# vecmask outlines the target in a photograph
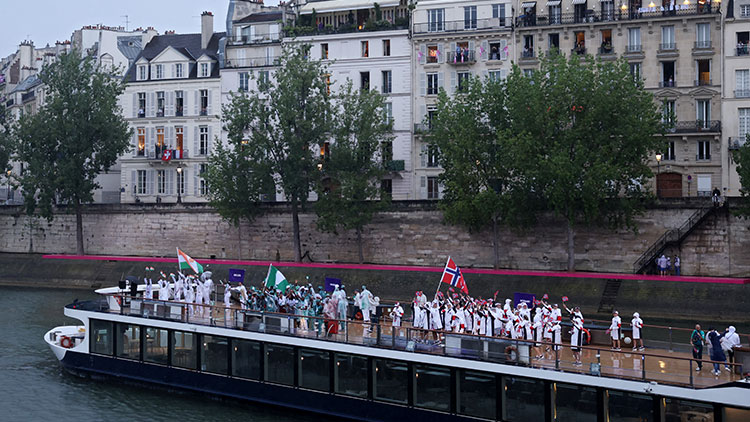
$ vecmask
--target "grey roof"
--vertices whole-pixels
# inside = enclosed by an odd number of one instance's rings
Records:
[[[11,93],[19,92],[23,91],[27,91],[43,83],[36,74],[30,76],[16,86]]]
[[[117,44],[118,48],[123,55],[129,60],[134,60],[139,55],[142,50],[142,40],[141,36],[122,36],[117,38]]]
[[[267,22],[272,22],[281,21],[283,16],[281,11],[275,11],[273,12],[260,12],[251,14],[241,19],[235,21],[235,23],[244,23]]]
[[[191,59],[196,60],[205,54],[218,62],[219,58],[219,40],[226,35],[224,32],[213,34],[206,49],[201,49],[201,34],[173,34],[156,36],[145,46],[141,52],[135,59],[133,64],[128,71],[125,77],[126,82],[136,82],[136,62],[142,57],[149,61],[153,59],[167,48],[170,47],[174,48]],[[188,78],[192,79],[197,77],[197,67],[192,65]],[[219,66],[213,66],[213,70],[210,78],[219,78]]]

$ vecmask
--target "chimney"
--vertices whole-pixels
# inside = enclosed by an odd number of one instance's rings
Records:
[[[212,12],[204,11],[201,16],[201,48],[206,50],[213,34],[213,16]]]

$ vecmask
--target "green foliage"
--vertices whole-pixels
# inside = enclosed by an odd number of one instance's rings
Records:
[[[323,177],[318,186],[318,200],[314,206],[318,215],[317,225],[320,231],[338,233],[338,229],[349,230],[356,230],[360,244],[360,261],[364,260],[361,253],[361,232],[363,227],[371,221],[374,214],[387,208],[390,198],[380,195],[379,182],[385,171],[382,159],[379,153],[384,143],[391,141],[391,122],[383,113],[384,97],[375,91],[353,89],[350,79],[336,98],[337,104],[336,117],[332,133],[333,142],[330,148],[330,156],[322,164]]]
[[[95,180],[98,174],[109,170],[129,147],[130,132],[117,99],[124,89],[120,77],[113,72],[97,69],[94,60],[89,57],[82,58],[80,52],[74,51],[60,56],[57,61],[45,67],[39,75],[46,88],[45,103],[36,114],[23,116],[19,123],[17,152],[19,161],[25,163],[24,172],[20,177],[20,183],[24,190],[26,210],[30,215],[36,211],[49,220],[53,218],[52,210],[53,204],[68,204],[75,210],[78,221],[78,252],[83,253],[81,218],[81,205],[92,202],[94,190],[99,187]]]
[[[530,77],[524,76],[517,65],[505,83],[472,81],[466,91],[451,98],[441,92],[437,113],[428,140],[440,148],[440,162],[445,171],[441,178],[444,189],[443,208],[448,222],[462,224],[475,231],[491,225],[496,229],[499,223],[519,228],[533,222],[539,212],[550,210],[565,220],[569,228],[569,268],[573,257],[573,227],[578,224],[635,228],[633,217],[642,210],[643,201],[650,194],[642,187],[653,175],[647,164],[648,157],[662,145],[660,115],[652,95],[643,90],[641,81],[634,82],[626,63],[622,61],[603,63],[592,58],[554,54],[542,58],[540,69]]]
[[[740,202],[740,206],[735,212],[736,215],[746,218],[750,217],[750,194],[750,135],[747,135],[745,142],[739,149],[732,152],[732,157],[737,166],[736,170],[738,174],[741,186],[740,191],[743,201]]]
[[[0,103],[0,169],[5,175],[5,170],[8,168],[13,149],[14,149],[11,128],[5,121],[5,105]]]
[[[211,204],[223,218],[238,226],[241,220],[252,221],[261,211],[261,199],[263,194],[275,194],[275,189],[269,166],[267,161],[258,161],[254,159],[246,134],[251,130],[251,117],[245,112],[251,106],[248,96],[244,94],[237,94],[232,97],[231,102],[223,107],[222,118],[228,137],[227,145],[219,141],[209,159],[208,171],[204,176],[210,186],[209,199]]]
[[[295,257],[299,261],[301,256],[298,215],[300,206],[304,205],[319,176],[314,150],[329,138],[331,125],[331,107],[325,75],[328,69],[319,61],[310,58],[310,45],[294,44],[283,48],[278,70],[268,82],[259,84],[259,89],[251,92],[243,99],[232,103],[238,109],[225,120],[231,136],[236,140],[247,139],[247,148],[242,156],[255,163],[247,170],[256,175],[266,171],[269,178],[273,176],[292,207]],[[245,203],[246,199],[238,199],[234,204]],[[258,184],[254,188],[246,193],[255,194]]]

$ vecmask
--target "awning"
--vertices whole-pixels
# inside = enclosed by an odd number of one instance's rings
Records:
[[[584,4],[585,4],[587,0],[573,0],[572,3],[573,5]]]
[[[526,8],[530,8],[535,7],[536,3],[535,1],[533,2],[523,2],[521,5],[521,7],[525,9]]]
[[[551,7],[560,6],[561,2],[561,0],[548,0],[546,4],[547,7]]]

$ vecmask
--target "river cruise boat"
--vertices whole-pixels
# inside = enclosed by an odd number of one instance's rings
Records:
[[[102,299],[66,305],[64,315],[80,321],[80,325],[54,327],[43,337],[66,370],[80,376],[144,383],[297,409],[306,412],[367,421],[419,420],[432,421],[588,421],[737,422],[750,420],[750,383],[742,378],[739,366],[714,376],[710,362],[703,362],[703,372],[695,371],[696,362],[682,354],[650,349],[642,352],[610,350],[606,347],[583,347],[583,365],[574,363],[568,344],[545,349],[527,341],[461,334],[449,334],[381,324],[365,324],[359,321],[334,322],[293,315],[255,312],[237,307],[206,306],[170,301],[148,300],[117,287],[96,290]]]

